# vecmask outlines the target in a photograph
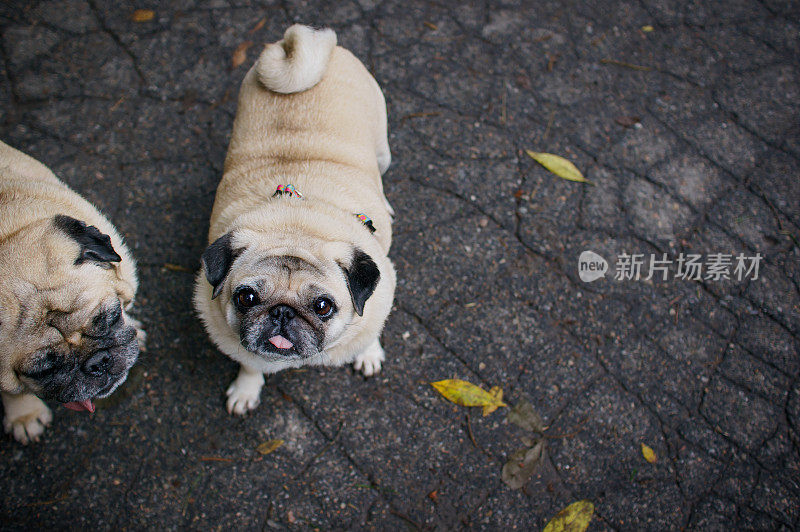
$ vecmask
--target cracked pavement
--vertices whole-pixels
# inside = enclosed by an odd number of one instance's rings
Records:
[[[681,2],[673,0],[498,2],[306,1],[188,0],[178,3],[53,0],[0,4],[0,138],[40,160],[107,214],[130,243],[141,270],[136,316],[145,323],[149,345],[127,386],[91,417],[60,409],[41,443],[23,448],[6,436],[0,440],[0,521],[2,529],[56,528],[417,529],[539,529],[566,504],[587,498],[597,506],[590,530],[695,529],[797,529],[800,525],[800,75],[800,11],[794,1]],[[396,304],[382,337],[388,359],[380,376],[365,381],[348,368],[316,368],[282,372],[268,379],[259,409],[241,420],[224,411],[224,392],[237,367],[213,347],[193,313],[190,298],[235,110],[235,91],[262,43],[276,41],[293,21],[330,26],[375,75],[387,98],[393,163],[383,181],[397,214],[391,255],[399,271]],[[548,424],[547,458],[524,490],[512,491],[500,480],[501,467],[523,440],[502,409],[488,416],[446,402],[426,383],[451,377],[503,388],[507,402],[529,401]],[[614,280],[614,258],[622,254],[762,254],[758,280]],[[524,154],[525,149],[559,154],[572,160],[595,186],[560,180]],[[578,278],[578,255],[591,249],[613,263],[606,278],[587,284]],[[253,41],[245,64],[233,69],[232,52],[245,41]],[[286,441],[274,454],[260,456],[255,446],[275,437]],[[154,10],[153,21],[133,22],[130,15],[140,7]],[[654,448],[659,460],[651,465],[641,457],[642,442]]]

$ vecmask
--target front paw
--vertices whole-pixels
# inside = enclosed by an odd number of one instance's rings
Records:
[[[244,415],[249,411],[254,409],[260,404],[260,393],[264,383],[264,378],[262,373],[249,371],[242,368],[237,377],[229,387],[226,392],[227,398],[227,410],[229,414]]]
[[[52,413],[45,403],[35,396],[30,394],[12,395],[3,393],[3,400],[5,412],[3,423],[6,433],[11,433],[17,441],[23,444],[38,441],[45,430],[52,420]]]
[[[146,342],[147,335],[142,326],[141,321],[133,318],[127,314],[125,314],[125,321],[134,327],[136,331],[136,335],[139,346],[141,351],[143,352],[147,351]]]
[[[381,369],[383,360],[385,360],[385,354],[378,340],[377,340],[363,351],[356,356],[353,365],[355,370],[360,371],[367,377],[377,374]]]

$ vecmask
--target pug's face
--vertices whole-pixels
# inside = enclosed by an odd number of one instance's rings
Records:
[[[206,277],[214,289],[212,298],[218,298],[228,324],[238,336],[242,347],[269,362],[285,362],[289,365],[297,365],[348,339],[348,325],[363,314],[364,309],[380,278],[378,267],[368,255],[346,243],[332,243],[307,239],[300,242],[277,241],[253,235],[229,233],[216,241],[204,253],[202,261]]]
[[[29,226],[16,234],[0,248],[0,274],[4,280],[0,289],[0,385],[4,391],[33,393],[44,399],[67,403],[84,403],[92,398],[108,396],[125,379],[139,352],[135,328],[126,322],[122,307],[133,298],[132,287],[118,277],[114,263],[122,260],[113,249],[109,237],[93,227],[65,215]]]

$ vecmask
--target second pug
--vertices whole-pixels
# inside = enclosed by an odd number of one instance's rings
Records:
[[[257,406],[265,374],[303,365],[340,365],[351,362],[367,376],[379,371],[385,354],[378,339],[392,305],[396,280],[394,267],[387,256],[391,241],[392,210],[383,194],[381,175],[390,164],[384,97],[378,85],[360,61],[336,43],[335,32],[294,25],[285,32],[283,40],[267,46],[242,83],[232,135],[210,222],[209,245],[202,258],[203,270],[196,281],[195,304],[213,342],[241,366],[238,376],[228,389],[227,411],[241,415]]]
[[[124,242],[111,223],[88,202],[64,184],[42,164],[0,141],[0,388],[4,410],[4,428],[23,444],[38,439],[52,418],[50,410],[42,399],[58,402],[71,409],[94,411],[93,398],[107,396],[124,381],[139,352],[138,338],[145,337],[138,323],[124,313],[132,304],[137,285],[135,264]]]

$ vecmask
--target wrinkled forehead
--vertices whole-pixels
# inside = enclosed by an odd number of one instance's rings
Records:
[[[288,287],[297,288],[325,275],[327,269],[325,265],[315,260],[295,255],[264,255],[260,256],[243,257],[241,262],[236,269],[234,281],[238,283],[253,278],[262,279],[267,276],[272,284],[282,284]]]

